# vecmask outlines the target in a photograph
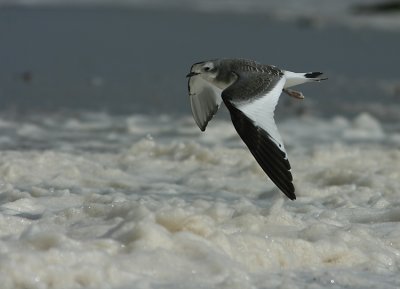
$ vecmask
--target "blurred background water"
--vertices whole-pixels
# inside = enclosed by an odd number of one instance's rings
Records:
[[[399,119],[400,78],[398,67],[400,46],[399,14],[395,12],[389,13],[355,13],[360,5],[375,3],[382,5],[382,1],[204,1],[177,1],[157,1],[3,1],[0,10],[0,105],[2,111],[22,111],[101,110],[114,113],[170,113],[175,114],[190,113],[187,97],[187,86],[185,76],[193,62],[215,58],[230,57],[248,58],[294,71],[323,71],[330,78],[329,83],[302,87],[307,100],[291,108],[292,101],[282,100],[281,110],[332,116],[337,114],[354,115],[364,110],[384,120]]]

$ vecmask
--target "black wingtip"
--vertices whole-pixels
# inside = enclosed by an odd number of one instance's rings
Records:
[[[294,192],[286,192],[285,194],[289,199],[293,201],[296,200],[296,194],[295,196]]]
[[[224,101],[229,110],[234,127],[260,166],[270,179],[289,199],[294,200],[296,199],[295,190],[292,180],[293,180],[290,170],[290,164],[286,157],[286,153],[281,150],[276,143],[266,131],[255,125],[252,120],[248,118],[245,114],[228,101]]]
[[[293,201],[296,200],[295,189],[293,183],[289,183],[286,188],[279,186],[278,187],[289,199]]]
[[[309,72],[311,73],[306,73],[305,72],[304,77],[309,78],[316,78],[322,75],[324,73],[320,72]]]
[[[206,129],[208,123],[207,121],[202,123],[200,122],[196,122],[201,131],[204,132]]]

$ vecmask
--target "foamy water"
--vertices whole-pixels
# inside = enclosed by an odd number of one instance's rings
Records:
[[[199,131],[190,116],[183,117],[134,115],[128,116],[115,116],[99,113],[82,113],[58,115],[29,115],[22,117],[1,116],[0,121],[0,288],[400,288],[400,134],[397,127],[384,125],[370,115],[362,114],[353,119],[338,117],[326,120],[309,117],[287,119],[278,124],[285,142],[292,166],[298,200],[290,201],[269,181],[240,140],[229,121],[219,117],[211,122],[205,133]]]

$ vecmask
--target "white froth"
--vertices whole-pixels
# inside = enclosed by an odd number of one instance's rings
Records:
[[[389,130],[371,115],[361,114],[354,119],[339,117],[329,120],[312,118],[290,119],[278,124],[292,164],[298,200],[290,201],[268,180],[239,139],[229,121],[214,119],[206,133],[200,133],[191,118],[154,117],[146,116],[116,117],[105,114],[86,114],[75,118],[67,116],[28,117],[24,120],[0,119],[0,131],[6,141],[0,142],[0,271],[1,288],[325,288],[399,288],[400,254],[400,136],[393,128]]]

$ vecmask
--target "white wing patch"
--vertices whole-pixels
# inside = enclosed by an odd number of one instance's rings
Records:
[[[259,98],[250,102],[240,103],[235,103],[235,106],[254,122],[255,125],[260,127],[266,131],[270,136],[271,140],[275,142],[275,143],[282,151],[286,153],[282,139],[279,133],[274,120],[274,111],[277,104],[286,80],[284,76],[277,83],[273,89],[266,94]]]
[[[204,79],[201,75],[196,75],[189,78],[189,94],[190,96],[192,113],[196,123],[202,131],[204,131],[209,121],[217,111],[222,101],[221,94],[222,90],[212,84]]]

